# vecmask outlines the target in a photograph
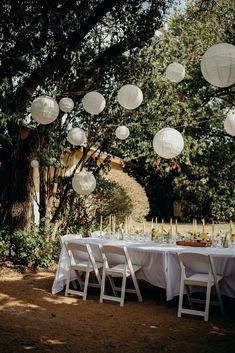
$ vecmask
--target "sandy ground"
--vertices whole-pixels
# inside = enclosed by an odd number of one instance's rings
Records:
[[[209,321],[205,323],[200,317],[187,317],[177,318],[177,298],[171,302],[165,302],[165,292],[141,282],[140,285],[144,300],[143,304],[139,303],[134,295],[127,296],[124,307],[120,307],[118,303],[107,302],[99,305],[99,293],[97,289],[90,289],[87,301],[83,301],[79,298],[65,297],[63,292],[53,296],[50,292],[54,275],[53,271],[40,271],[36,273],[28,272],[20,273],[11,268],[2,268],[0,272],[0,353],[38,352],[111,353],[135,353],[155,352],[194,353],[210,353],[235,352],[235,301],[225,299],[226,315],[222,318],[217,307],[211,309]]]

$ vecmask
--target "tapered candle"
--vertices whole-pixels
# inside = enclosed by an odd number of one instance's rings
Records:
[[[192,234],[194,235],[195,230],[194,225],[194,219],[193,217],[192,226]]]
[[[195,219],[194,223],[195,221],[195,234],[197,234],[197,219]]]
[[[128,231],[128,220],[126,216],[125,218],[125,232],[127,235]]]
[[[158,218],[157,217],[155,218],[156,228],[158,225]]]
[[[164,219],[162,219],[162,223],[161,230],[163,234],[164,226]]]
[[[112,217],[110,214],[109,219],[109,227],[111,233],[112,230]]]
[[[231,220],[230,221],[229,225],[230,223],[230,237],[233,233],[233,224]]]
[[[212,241],[214,238],[214,221],[212,221]]]
[[[153,226],[153,219],[152,217],[151,225],[151,229],[155,228]]]
[[[178,232],[178,226],[177,217],[175,220],[175,231],[177,235]]]
[[[205,220],[203,217],[202,222],[202,231],[204,234],[205,230]]]
[[[102,218],[102,214],[100,217],[100,232],[102,232],[102,225],[103,221]]]
[[[170,218],[170,233],[172,236],[172,218]]]

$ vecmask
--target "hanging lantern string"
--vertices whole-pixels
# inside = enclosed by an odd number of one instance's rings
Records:
[[[203,123],[221,119],[221,117],[212,117],[214,118],[209,118],[202,120],[199,121],[201,122],[196,122],[196,123],[194,126],[193,124],[187,125],[186,124],[180,125],[176,125],[175,127],[171,125],[171,127],[178,128],[185,128],[190,127],[197,128],[198,125],[198,127]],[[124,123],[122,124],[128,127],[135,126],[139,126],[139,127],[143,126],[147,127],[148,126],[156,127],[155,123],[151,122],[147,123],[132,122],[126,124]],[[114,128],[120,126],[121,122],[120,124],[108,124],[102,125],[104,124],[99,124],[99,127]],[[161,119],[157,120],[160,122],[164,122],[166,120]],[[166,124],[167,126],[167,123]]]

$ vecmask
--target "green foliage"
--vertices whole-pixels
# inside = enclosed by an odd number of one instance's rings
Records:
[[[0,258],[2,262],[11,261],[14,265],[18,265],[27,266],[31,268],[42,267],[47,267],[51,265],[53,261],[58,250],[58,244],[52,240],[51,234],[51,230],[43,228],[35,226],[30,232],[23,231],[19,230],[11,234],[7,228],[2,230],[0,234]]]
[[[121,186],[115,182],[107,180],[101,177],[97,177],[97,186],[94,192],[88,196],[84,196],[74,195],[74,193],[71,189],[68,193],[68,196],[64,205],[64,212],[63,217],[64,221],[61,225],[60,230],[60,234],[68,232],[70,233],[79,232],[87,235],[89,230],[99,229],[100,217],[103,216],[103,227],[107,226],[109,221],[109,215],[116,215],[116,223],[124,223],[125,217],[131,213],[133,207],[129,197]]]
[[[128,162],[135,176],[146,188],[151,204],[151,216],[172,217],[173,207],[173,202],[177,201],[182,205],[185,217],[202,216],[219,220],[231,219],[235,214],[235,196],[234,179],[235,171],[233,138],[225,134],[223,128],[223,121],[225,117],[225,108],[231,108],[234,104],[234,86],[224,89],[214,87],[205,81],[200,71],[200,58],[211,45],[221,42],[228,42],[234,45],[234,25],[234,11],[228,11],[232,2],[228,1],[210,3],[211,11],[207,11],[199,0],[188,6],[185,14],[174,14],[168,22],[168,30],[162,29],[161,34],[153,39],[152,43],[130,57],[130,62],[125,69],[124,76],[120,75],[120,79],[125,79],[136,83],[142,90],[144,94],[144,102],[137,111],[126,114],[120,110],[116,113],[131,130],[131,136],[125,144],[117,143],[115,147]],[[152,146],[152,139],[156,132],[165,127],[173,127],[179,130],[183,135],[185,146],[182,154],[172,160],[165,160],[154,154]],[[186,69],[186,78],[178,84],[168,81],[165,76],[165,71],[168,65],[175,61],[184,65]],[[224,21],[219,21],[222,16]]]

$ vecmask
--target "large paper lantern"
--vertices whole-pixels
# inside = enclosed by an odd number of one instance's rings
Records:
[[[132,110],[137,108],[142,103],[143,99],[143,94],[140,88],[135,85],[129,84],[128,84],[121,87],[118,92],[117,98],[120,105],[125,108],[129,110]]]
[[[67,139],[71,144],[76,146],[81,145],[85,142],[86,138],[85,132],[81,129],[77,127],[75,128],[73,128],[68,132]]]
[[[235,109],[231,109],[228,113],[226,119],[224,121],[224,128],[227,133],[232,136],[235,136]]]
[[[115,133],[117,138],[121,140],[126,140],[124,139],[128,138],[129,134],[130,134],[129,129],[125,126],[120,126],[116,129]]]
[[[182,135],[176,129],[172,128],[164,128],[159,131],[158,131],[154,137],[153,142],[154,151],[160,156],[167,159],[175,157],[181,153],[184,147],[184,141]]]
[[[33,101],[31,105],[31,114],[33,119],[37,122],[44,125],[49,124],[54,121],[55,121],[58,116],[59,112],[59,107],[56,101],[52,98],[48,96],[40,96]]]
[[[206,81],[215,86],[220,87],[228,87],[235,83],[235,46],[227,43],[219,43],[221,44],[216,44],[210,47],[204,54],[201,60],[201,70],[202,74]]]
[[[166,76],[171,82],[178,83],[184,79],[185,75],[185,70],[184,66],[176,62],[169,64],[166,69]]]
[[[104,96],[98,92],[94,91],[87,93],[84,97],[82,101],[83,107],[85,111],[93,115],[96,115],[102,112],[104,109],[106,105],[106,102]]]
[[[75,191],[79,194],[84,195],[88,195],[94,191],[96,187],[96,180],[93,174],[84,170],[81,171],[75,174],[72,180],[72,186]]]
[[[36,168],[40,165],[39,164],[38,160],[35,159],[31,161],[30,164],[32,168]]]
[[[73,100],[67,97],[62,98],[59,102],[59,106],[60,110],[66,113],[68,113],[72,111],[74,107],[74,103]]]

